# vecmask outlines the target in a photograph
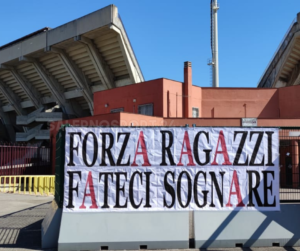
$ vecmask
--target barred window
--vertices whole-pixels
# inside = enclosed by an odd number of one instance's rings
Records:
[[[138,113],[141,114],[146,115],[153,116],[153,104],[147,104],[143,105],[139,105],[138,108]]]
[[[192,111],[192,117],[194,118],[198,118],[199,116],[199,109],[198,108],[194,108],[193,106]]]
[[[118,108],[114,109],[110,109],[112,110],[109,112],[113,113],[122,112],[124,111],[124,108]]]

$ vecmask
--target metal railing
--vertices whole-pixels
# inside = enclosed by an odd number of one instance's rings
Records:
[[[55,175],[17,175],[15,176],[0,176],[0,192],[9,193],[29,194],[33,194],[37,195],[37,194],[50,196],[50,194],[54,195],[55,191]]]
[[[33,175],[41,174],[45,175],[47,174],[51,174],[51,163],[50,148],[33,146],[26,146],[20,145],[6,144],[5,146],[3,143],[0,147],[0,175],[24,175],[35,174]]]
[[[300,156],[299,151],[300,153],[300,128],[285,128],[280,130],[279,138],[280,140],[280,144],[279,148],[280,156],[279,162],[280,168],[280,202],[300,202],[300,174],[299,170]]]

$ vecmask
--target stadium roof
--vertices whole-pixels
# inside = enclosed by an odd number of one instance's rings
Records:
[[[65,114],[71,114],[79,117],[86,115],[93,114],[93,93],[99,91],[144,81],[143,76],[117,9],[113,4],[102,9],[53,29],[45,28],[0,47],[0,105],[1,113],[15,111],[18,115],[25,116],[35,111],[59,105]]]
[[[296,18],[293,21],[291,25],[287,31],[283,39],[275,53],[266,69],[258,83],[258,88],[276,88],[300,84],[300,37],[300,13],[298,13]]]

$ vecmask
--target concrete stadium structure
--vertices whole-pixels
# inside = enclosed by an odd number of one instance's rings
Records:
[[[99,91],[145,81],[118,12],[113,4],[95,12],[53,29],[45,28],[5,45],[0,47],[0,124],[6,128],[6,139],[12,141],[18,141],[49,140],[49,122],[60,120],[93,115],[93,93]]]
[[[293,21],[287,32],[270,62],[265,71],[258,84],[258,88],[277,88],[296,85],[300,85],[300,13],[298,13],[296,18]]]

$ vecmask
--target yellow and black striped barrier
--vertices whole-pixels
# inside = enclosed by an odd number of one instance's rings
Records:
[[[54,195],[55,193],[55,175],[17,175],[15,176],[0,176],[0,192],[9,193],[29,194],[33,194],[37,195],[37,194],[50,196],[50,194]]]

